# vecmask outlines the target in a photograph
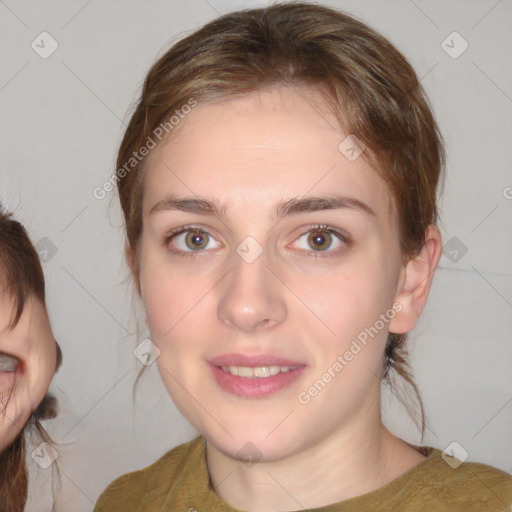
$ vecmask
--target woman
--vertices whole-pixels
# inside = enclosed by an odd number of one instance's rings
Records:
[[[407,367],[406,333],[414,327],[425,305],[443,246],[437,222],[437,191],[444,165],[443,143],[424,93],[410,64],[388,41],[367,26],[342,13],[314,4],[290,3],[224,15],[177,43],[151,68],[118,153],[116,178],[126,225],[128,261],[146,313],[152,340],[160,352],[157,362],[161,378],[178,408],[202,436],[174,449],[146,469],[120,477],[106,489],[96,505],[96,512],[187,510],[229,511],[358,510],[456,511],[508,510],[512,503],[512,476],[484,464],[463,463],[454,471],[436,448],[411,446],[383,426],[380,413],[380,383],[398,373],[417,391]]]
[[[45,441],[50,440],[38,420],[56,417],[56,400],[47,393],[51,380],[62,359],[60,349],[53,336],[46,309],[44,276],[37,253],[22,225],[0,208],[0,511],[5,512],[23,512],[27,498],[28,475],[25,459],[25,434],[31,429],[37,429]],[[48,455],[39,451],[41,457]]]

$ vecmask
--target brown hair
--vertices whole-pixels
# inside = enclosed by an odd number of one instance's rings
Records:
[[[363,23],[341,12],[316,4],[293,2],[226,14],[214,20],[172,46],[150,69],[119,149],[117,161],[117,185],[126,226],[126,253],[138,289],[139,244],[142,231],[142,209],[144,158],[133,164],[131,157],[153,137],[159,125],[166,122],[176,110],[192,98],[203,104],[232,98],[276,84],[313,86],[324,95],[346,132],[357,136],[366,146],[365,156],[388,185],[398,218],[400,246],[404,261],[416,255],[423,246],[428,225],[437,223],[437,189],[444,170],[445,157],[442,139],[425,94],[414,71],[403,55],[385,38]],[[423,406],[420,395],[409,369],[405,334],[389,333],[383,362],[382,375],[388,384],[392,384],[392,369],[411,386],[419,402],[422,436],[425,427]],[[127,161],[133,167],[127,170]]]
[[[0,277],[1,293],[0,297],[6,295],[12,298],[14,302],[13,312],[9,325],[12,330],[19,321],[23,311],[26,300],[33,295],[45,305],[45,288],[44,275],[38,255],[23,226],[0,208]],[[23,512],[27,498],[28,476],[26,463],[25,438],[25,432],[21,431],[12,443],[0,453],[0,511],[5,512]],[[47,394],[30,418],[28,424],[35,427],[39,432],[44,440],[52,442],[38,420],[52,418],[57,415],[57,401],[52,395]],[[61,365],[62,358],[60,348],[57,343],[57,368]]]

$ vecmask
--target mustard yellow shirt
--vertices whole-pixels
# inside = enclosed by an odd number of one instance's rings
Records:
[[[436,448],[422,447],[422,451],[428,458],[402,475],[375,491],[334,504],[310,510],[309,512],[509,512],[512,508],[512,475],[484,464],[466,462],[454,469],[441,457],[442,452]],[[215,492],[211,485],[206,463],[204,438],[200,436],[193,440],[174,448],[154,463],[144,469],[121,476],[108,486],[97,502],[94,512],[238,512],[223,501]]]

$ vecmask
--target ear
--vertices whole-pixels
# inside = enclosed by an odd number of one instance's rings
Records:
[[[402,307],[391,321],[389,327],[390,332],[399,334],[408,332],[414,328],[424,307],[430,291],[435,271],[442,252],[442,239],[441,234],[437,226],[431,225],[427,228],[424,245],[418,255],[408,261],[402,269],[399,285],[395,299]]]

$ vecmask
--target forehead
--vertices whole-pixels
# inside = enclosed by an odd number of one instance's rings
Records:
[[[392,217],[392,206],[389,190],[364,154],[352,161],[342,150],[347,146],[339,146],[350,134],[344,131],[320,93],[310,88],[277,86],[235,99],[226,100],[219,103],[199,104],[183,120],[172,136],[154,149],[147,159],[144,192],[144,214],[168,193],[191,196],[214,197],[225,203],[247,208],[248,202],[263,208],[282,199],[307,195],[321,195],[333,193],[353,196],[369,204],[382,216]]]
[[[0,334],[4,331],[10,328],[10,325],[15,316],[18,305],[17,298],[11,289],[7,286],[7,282],[2,268],[0,268]]]

